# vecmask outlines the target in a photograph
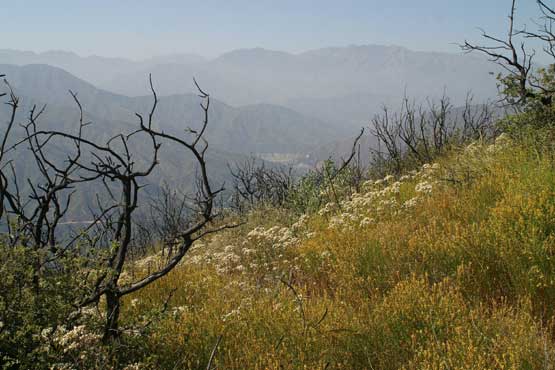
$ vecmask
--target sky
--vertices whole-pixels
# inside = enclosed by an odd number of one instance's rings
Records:
[[[56,50],[73,51],[83,56],[94,55],[140,59],[158,55],[190,53],[213,57],[234,49],[260,47],[291,52],[299,52],[323,47],[374,44],[403,46],[414,50],[458,52],[457,43],[465,40],[480,40],[479,26],[494,34],[505,33],[511,0],[245,0],[47,0],[0,0],[0,24],[2,35],[0,48],[37,51]],[[517,16],[520,23],[528,22],[537,14],[536,0],[520,0],[517,4]]]

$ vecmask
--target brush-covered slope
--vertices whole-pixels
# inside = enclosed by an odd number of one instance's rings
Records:
[[[366,183],[360,193],[338,203],[330,202],[317,213],[299,218],[288,212],[272,209],[254,211],[245,225],[197,243],[182,265],[162,280],[128,298],[122,312],[129,321],[140,320],[173,292],[171,304],[137,345],[149,356],[132,362],[154,362],[158,368],[173,368],[177,363],[186,368],[204,368],[216,343],[220,342],[212,363],[220,368],[233,369],[255,368],[368,369],[548,369],[555,354],[553,327],[555,291],[554,230],[555,204],[555,173],[549,148],[536,138],[512,140],[503,135],[493,144],[474,143],[400,178],[391,177]],[[157,265],[156,255],[138,262],[130,278]]]

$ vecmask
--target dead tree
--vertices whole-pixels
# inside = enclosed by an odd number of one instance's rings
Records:
[[[349,171],[349,176],[344,177],[348,180],[348,184],[342,184],[349,186],[349,193],[355,192],[359,192],[364,175],[364,171],[360,156],[360,141],[366,130],[362,127],[360,132],[353,141],[350,154],[347,158],[341,158],[340,166],[331,171],[330,172],[330,167],[325,164],[320,170],[322,175],[325,179],[333,194],[335,202],[339,205],[339,197],[336,188],[336,180],[343,174]],[[328,159],[328,164],[332,159]]]
[[[99,174],[90,174],[86,176],[78,172],[78,162],[82,155],[80,140],[72,141],[73,149],[68,151],[66,160],[59,164],[51,160],[45,150],[51,140],[38,135],[37,123],[45,108],[39,109],[35,106],[31,109],[25,123],[19,125],[24,131],[23,137],[17,138],[13,135],[16,122],[16,115],[20,103],[8,81],[3,81],[9,92],[2,95],[9,96],[7,103],[10,110],[9,118],[0,148],[0,219],[2,226],[7,229],[4,242],[12,246],[19,245],[32,250],[34,262],[31,267],[33,274],[33,288],[36,295],[40,293],[40,278],[47,264],[52,264],[65,254],[77,239],[66,238],[62,241],[58,240],[58,230],[70,207],[75,187],[99,178]],[[26,148],[32,159],[35,174],[34,178],[19,178],[15,168],[15,163],[22,147]],[[71,94],[79,110],[80,116],[76,138],[81,139],[84,127],[88,125],[83,119],[83,110],[75,94]],[[27,188],[24,192],[22,186]]]
[[[405,97],[398,112],[392,113],[388,107],[384,107],[382,113],[374,116],[371,122],[371,134],[377,140],[376,148],[372,149],[374,156],[375,166],[382,166],[386,163],[388,168],[374,168],[377,172],[384,171],[399,174],[406,170],[406,166],[420,165],[431,162],[438,156],[454,145],[459,145],[482,137],[486,138],[492,134],[494,129],[494,116],[490,104],[472,105],[472,95],[468,94],[464,107],[456,110],[445,95],[437,101],[427,99],[426,105],[419,105]]]
[[[258,204],[263,203],[278,207],[283,206],[286,202],[290,191],[294,183],[293,168],[284,166],[269,168],[263,161],[259,161],[254,156],[235,166],[228,165],[229,170],[233,180],[233,185],[232,204],[236,211],[242,212]]]
[[[378,148],[374,149],[375,155],[380,157],[381,161],[392,163],[395,169],[395,172],[401,173],[403,157],[403,150],[400,137],[403,119],[398,117],[396,113],[391,113],[389,108],[385,106],[383,108],[382,114],[374,116],[371,121],[371,135],[378,140],[377,141]],[[406,99],[404,99],[402,109],[405,107]],[[388,157],[383,157],[385,152]],[[393,123],[397,121],[397,125]]]
[[[534,93],[530,88],[530,78],[533,66],[534,50],[527,50],[524,42],[516,38],[526,36],[526,31],[515,29],[516,0],[512,0],[508,26],[507,35],[503,37],[499,37],[493,36],[482,29],[482,37],[491,44],[486,45],[479,45],[466,41],[460,46],[463,51],[468,52],[479,52],[488,56],[492,62],[496,63],[508,73],[507,78],[503,83],[512,90],[514,80],[514,89],[517,91],[504,91],[504,101],[515,107],[525,104],[529,98],[535,97]]]
[[[537,31],[529,31],[525,29],[519,32],[526,38],[534,38],[544,43],[543,51],[550,56],[555,59],[555,34],[553,27],[555,20],[555,8],[548,6],[543,0],[536,0],[541,14],[539,19],[533,23],[538,27]]]
[[[522,32],[525,38],[534,39],[543,43],[543,52],[555,60],[555,32],[553,28],[555,21],[555,8],[548,6],[543,0],[537,0],[540,13],[540,18],[534,24],[539,28],[535,31],[529,31],[525,29]],[[553,63],[548,70],[540,69],[539,75],[532,75],[529,79],[530,86],[538,93],[540,103],[545,106],[551,106],[553,102],[553,94],[555,94],[555,87],[553,81]],[[545,81],[546,73],[551,75],[547,77],[551,80]]]
[[[7,214],[17,220],[17,236],[21,235],[15,243],[31,243],[34,248],[42,249],[49,248],[52,257],[75,244],[76,240],[72,238],[62,249],[55,236],[57,227],[69,208],[73,189],[86,183],[103,183],[109,199],[108,203],[99,201],[91,228],[97,228],[104,238],[106,254],[100,261],[90,261],[91,271],[96,271],[96,276],[89,282],[86,293],[75,304],[80,307],[98,303],[104,296],[106,304],[106,319],[104,331],[104,340],[109,341],[119,336],[119,316],[122,297],[141,289],[169,273],[182,259],[195,241],[210,233],[220,230],[229,226],[210,227],[217,214],[214,208],[215,200],[223,188],[213,189],[209,179],[205,156],[209,145],[204,137],[209,121],[210,96],[195,83],[202,101],[203,119],[199,130],[188,129],[188,137],[182,138],[154,128],[154,116],[159,101],[150,78],[150,87],[153,97],[153,103],[147,117],[137,113],[138,129],[130,134],[118,134],[101,143],[87,138],[83,129],[89,124],[83,121],[83,110],[76,94],[71,94],[81,114],[77,133],[41,129],[36,123],[45,109],[32,108],[27,124],[23,125],[26,136],[8,148],[6,143],[14,124],[19,101],[11,89],[9,102],[12,112],[0,149],[0,192],[2,214]],[[172,253],[160,268],[133,282],[123,284],[120,279],[130,258],[130,251],[133,247],[138,207],[143,198],[145,183],[156,167],[160,165],[159,156],[163,141],[182,148],[193,156],[198,168],[198,178],[193,173],[190,180],[197,182],[197,194],[192,199],[185,228],[171,227],[163,230],[163,242],[171,244]],[[4,153],[20,150],[24,145],[28,146],[39,170],[36,182],[28,180],[31,193],[26,200],[20,189],[12,162],[5,160]],[[74,150],[61,165],[50,158],[46,148],[58,142],[73,143]],[[148,161],[141,166],[136,160],[132,142],[135,138],[148,141],[151,153]],[[8,219],[7,225],[12,225],[12,220]]]
[[[7,149],[8,141],[10,138],[14,126],[16,115],[19,105],[19,98],[14,94],[13,90],[6,80],[4,79],[5,75],[0,75],[9,91],[9,100],[5,104],[9,106],[10,112],[5,132],[3,133],[2,142],[0,148],[0,218],[4,216],[5,210],[5,202],[11,205],[15,208],[18,208],[16,199],[8,191],[8,178],[6,168],[12,165],[10,161],[5,161]],[[0,93],[0,97],[8,96],[8,93]]]
[[[97,302],[101,296],[106,296],[107,312],[107,320],[105,330],[105,338],[112,338],[118,335],[118,321],[121,297],[143,288],[169,273],[181,260],[195,241],[207,234],[221,229],[205,229],[215,217],[213,206],[216,197],[224,188],[213,190],[208,175],[205,157],[208,146],[204,136],[209,120],[208,116],[210,97],[195,83],[205,104],[200,103],[204,113],[204,119],[199,131],[189,130],[192,137],[191,141],[157,130],[153,126],[153,118],[158,100],[151,81],[151,89],[154,99],[152,109],[146,121],[141,115],[137,114],[140,128],[131,135],[140,134],[147,135],[152,143],[153,153],[150,165],[145,169],[138,171],[134,169],[134,163],[128,149],[127,138],[120,135],[125,151],[124,156],[116,153],[108,146],[102,147],[102,151],[109,153],[107,159],[98,158],[98,162],[93,163],[94,168],[87,168],[94,173],[100,173],[111,180],[119,181],[121,189],[121,204],[116,224],[114,239],[118,244],[108,261],[108,271],[97,280],[89,296],[80,303],[84,305]],[[200,172],[198,193],[195,201],[196,207],[195,217],[188,228],[181,230],[172,230],[173,256],[159,269],[132,283],[120,286],[119,281],[131,242],[133,222],[132,216],[137,207],[141,187],[138,180],[151,174],[153,169],[158,165],[159,140],[169,141],[188,150],[196,160]],[[168,243],[170,238],[165,238]]]
[[[162,257],[171,258],[173,255],[173,248],[174,244],[173,237],[190,226],[191,218],[195,211],[190,205],[195,202],[177,190],[172,188],[167,184],[163,184],[162,186],[150,200],[148,210],[146,214],[142,215],[136,224],[136,247],[136,257],[142,256],[155,251],[151,248],[158,242],[162,242],[162,249],[160,250]]]

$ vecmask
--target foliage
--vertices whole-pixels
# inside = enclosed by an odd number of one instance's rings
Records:
[[[361,173],[362,169],[359,164],[355,163],[342,167],[332,160],[328,159],[322,163],[319,169],[311,171],[300,178],[293,186],[289,193],[285,207],[300,215],[307,213],[312,213],[316,212],[325,204],[329,202],[337,202],[345,198],[358,189],[363,179]]]
[[[0,144],[0,223],[7,248],[29,248],[25,257],[23,274],[31,276],[32,284],[31,300],[44,294],[41,280],[49,276],[69,278],[72,272],[66,270],[64,264],[68,258],[71,263],[80,261],[79,282],[83,284],[80,294],[63,301],[79,309],[105,301],[105,324],[103,340],[107,342],[118,339],[120,333],[119,320],[121,298],[148,285],[167,274],[178,264],[195,241],[218,230],[206,228],[216,219],[214,211],[216,198],[223,188],[216,189],[212,187],[206,164],[207,142],[204,137],[209,120],[210,97],[195,83],[201,99],[202,119],[199,131],[189,128],[181,138],[158,130],[153,123],[158,101],[151,77],[149,81],[153,100],[149,114],[145,117],[137,112],[138,128],[132,132],[118,133],[108,139],[96,138],[97,142],[86,137],[84,129],[92,123],[84,120],[84,111],[76,93],[70,92],[78,110],[77,131],[43,130],[38,123],[46,108],[31,107],[25,123],[19,124],[24,131],[23,138],[13,137],[21,101],[7,80],[3,80],[6,91],[0,97],[6,96],[9,115]],[[162,140],[181,147],[195,159],[197,165],[196,196],[179,196],[171,192],[161,192],[161,204],[151,204],[150,218],[162,218],[162,226],[158,221],[144,222],[145,183],[160,164],[159,158]],[[157,270],[132,281],[121,279],[136,251],[146,248],[139,242],[155,239],[148,247],[153,248],[159,247],[167,257]],[[68,222],[68,214],[75,192],[86,190],[94,185],[96,200],[95,206],[89,206],[89,222]],[[30,154],[35,162],[33,177],[27,177],[13,163]],[[140,136],[149,143],[148,156],[133,144]],[[54,153],[68,145],[72,146],[57,158]],[[74,223],[83,225],[74,231],[65,226]],[[145,163],[137,164],[136,157],[149,158]],[[21,187],[21,183],[27,184],[27,190]],[[142,206],[142,218],[137,211]],[[40,308],[35,314],[41,316]],[[180,204],[174,205],[176,199]]]
[[[509,74],[498,74],[497,79],[500,92],[506,102],[512,107],[518,111],[536,115],[540,119],[535,121],[531,119],[531,124],[538,125],[545,122],[544,116],[548,114],[553,114],[553,95],[555,92],[555,64],[551,64],[546,67],[542,67],[530,72],[528,86],[526,92],[526,101],[520,102],[521,95],[519,83],[517,76]],[[523,118],[516,115],[512,118]]]
[[[550,149],[529,145],[539,139],[533,133],[513,140],[504,134],[491,144],[477,142],[449,153],[439,161],[408,174],[364,183],[359,193],[321,207],[319,212],[298,218],[288,210],[271,208],[252,210],[246,224],[194,246],[186,260],[165,278],[124,299],[123,316],[139,320],[160,305],[175,288],[168,307],[139,338],[129,334],[122,339],[128,343],[119,367],[126,363],[145,368],[205,368],[220,336],[224,339],[216,347],[213,365],[226,369],[269,368],[479,369],[552,369],[555,346],[552,338],[555,291],[555,266],[553,262],[555,233],[551,220],[555,217],[555,172]],[[138,260],[133,273],[155,268],[156,257],[144,262]]]
[[[0,302],[0,359],[4,369],[23,368],[27,369],[40,368],[55,358],[55,353],[45,351],[44,339],[41,335],[45,329],[55,327],[66,322],[75,310],[71,305],[80,291],[79,281],[75,279],[74,273],[80,270],[79,260],[75,258],[67,258],[59,261],[55,267],[57,271],[38,275],[35,268],[38,259],[37,252],[21,247],[9,247],[4,243],[0,243],[0,259]]]
[[[549,369],[554,367],[555,269],[554,257],[555,173],[549,130],[532,130],[500,135],[493,143],[478,141],[446,153],[437,161],[405,174],[362,183],[359,190],[337,198],[332,195],[314,213],[297,216],[293,209],[266,207],[252,209],[241,227],[225,231],[193,245],[187,257],[168,276],[122,299],[122,339],[109,345],[101,345],[101,311],[90,309],[69,325],[62,319],[70,314],[62,296],[49,295],[43,321],[35,321],[31,311],[11,309],[6,312],[17,312],[22,335],[3,330],[2,347],[11,351],[10,358],[25,364],[57,364],[58,368],[115,368],[139,369],[206,368],[213,352],[212,364],[218,368],[405,369]],[[25,281],[32,287],[32,276],[25,277],[23,258],[32,258],[15,249],[3,252],[14,263],[6,263],[3,267],[3,292],[18,292],[15,281]],[[122,279],[136,280],[164,263],[166,257],[158,254],[133,262]],[[3,305],[31,307],[23,294],[18,300],[3,295]],[[49,328],[50,340],[45,342],[39,334]],[[60,291],[72,292],[69,280]],[[13,351],[25,347],[27,353]]]

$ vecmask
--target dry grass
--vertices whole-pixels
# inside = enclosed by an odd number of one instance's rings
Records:
[[[501,140],[494,146],[476,144],[400,180],[389,178],[379,184],[367,183],[364,194],[358,194],[339,205],[330,204],[318,214],[296,221],[283,211],[266,209],[253,212],[247,224],[206,241],[189,255],[186,262],[166,277],[125,300],[123,316],[131,321],[160,307],[171,290],[176,289],[167,312],[154,322],[143,342],[147,356],[143,361],[161,368],[205,368],[217,338],[223,336],[213,363],[220,369],[551,369],[555,367],[555,346],[552,322],[555,311],[555,167],[549,156]]]

